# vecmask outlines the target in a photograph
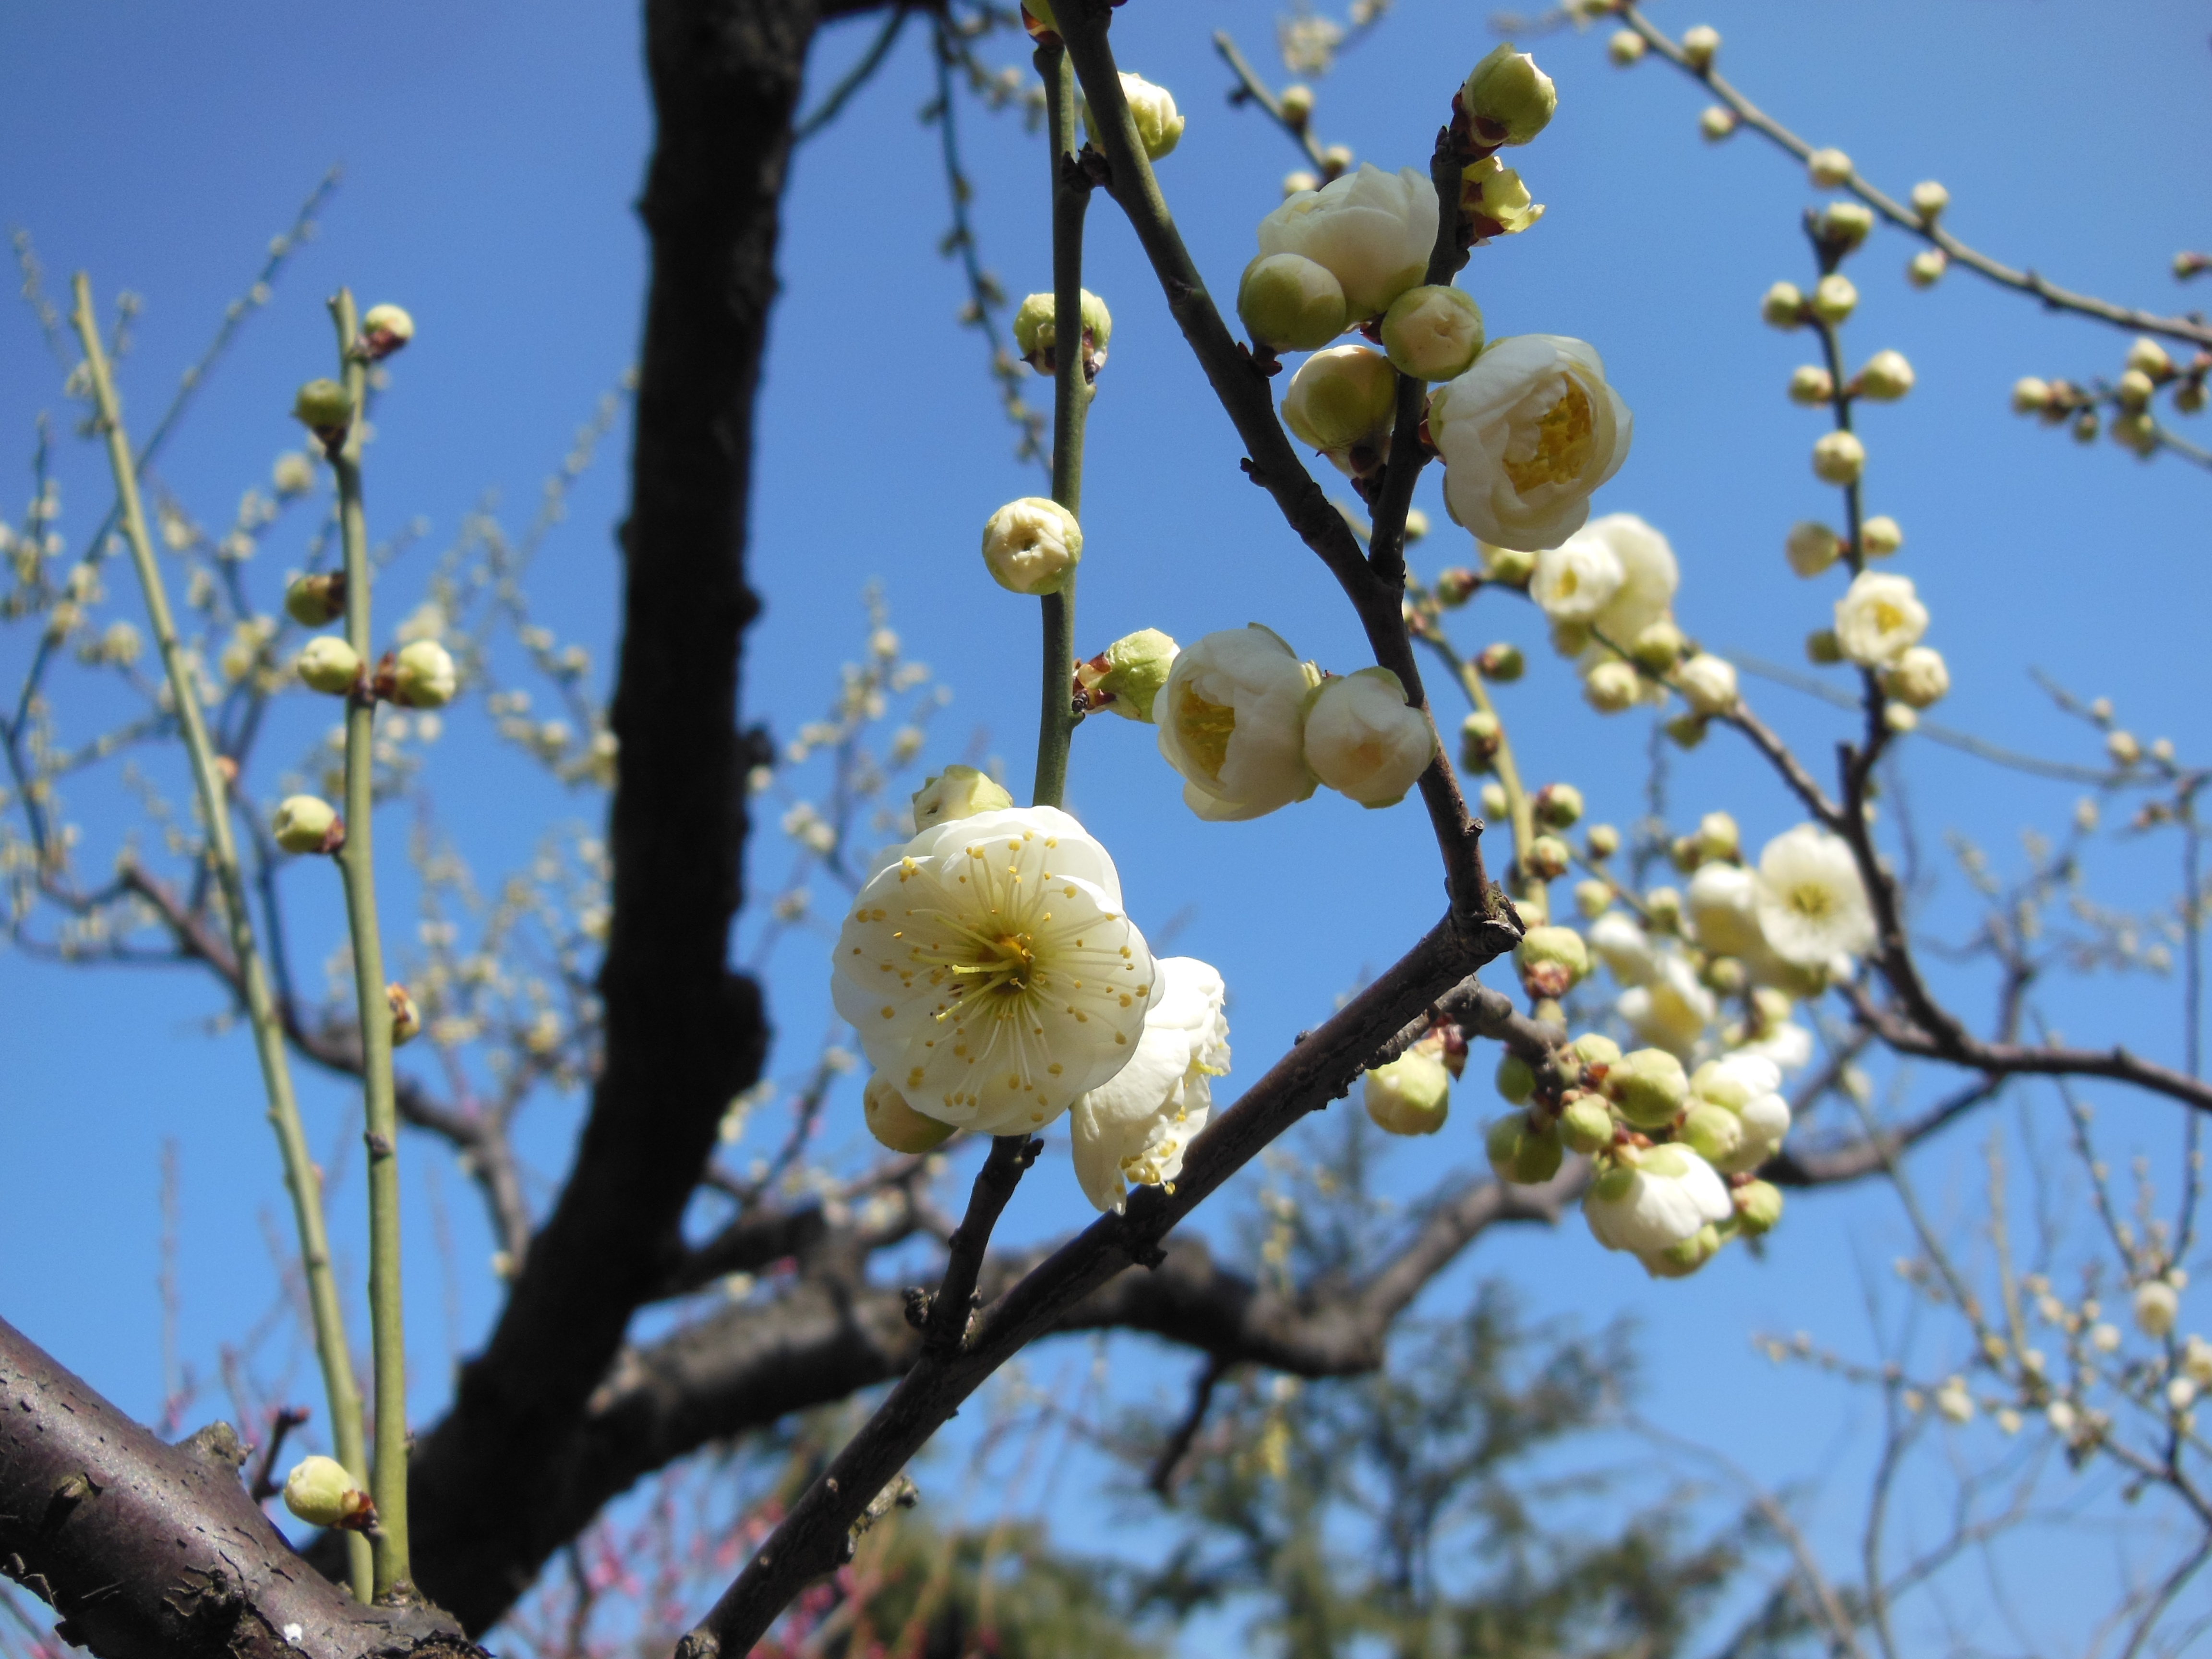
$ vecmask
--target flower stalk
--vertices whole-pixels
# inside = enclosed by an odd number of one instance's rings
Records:
[[[369,1289],[374,1389],[374,1454],[369,1490],[380,1522],[373,1543],[374,1595],[380,1600],[407,1586],[410,1580],[404,1352],[399,1229],[400,1201],[396,1104],[392,1065],[392,1013],[386,993],[376,909],[372,836],[374,698],[366,672],[347,699],[343,811],[349,833],[336,857],[343,876],[352,947],[362,1047],[368,1173],[370,1251]],[[337,483],[347,604],[346,641],[365,665],[373,660],[370,568],[360,468],[368,362],[359,349],[360,324],[350,290],[342,289],[329,304],[337,335],[343,381],[351,398],[352,417],[330,457]]]
[[[72,322],[83,347],[85,364],[118,494],[120,526],[145,599],[149,624],[166,675],[207,831],[205,856],[213,868],[240,990],[252,1030],[292,1207],[336,1458],[356,1481],[367,1479],[361,1409],[329,1249],[319,1179],[307,1143],[291,1081],[281,1020],[255,933],[231,824],[228,788],[206,725],[194,666],[181,644],[150,541],[137,480],[137,470],[85,274],[75,276]],[[357,1600],[371,1596],[369,1546],[365,1537],[349,1540],[350,1583]]]

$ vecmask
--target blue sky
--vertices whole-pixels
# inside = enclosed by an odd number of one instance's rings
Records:
[[[202,519],[220,522],[294,438],[289,390],[329,362],[322,296],[339,283],[410,307],[421,331],[380,412],[368,488],[377,534],[422,514],[434,550],[489,489],[523,521],[544,478],[634,352],[644,265],[633,199],[649,132],[630,9],[394,3],[362,13],[249,3],[215,10],[88,3],[0,11],[0,54],[15,70],[0,117],[0,217],[33,234],[57,292],[75,268],[147,299],[125,392],[143,428],[319,173],[346,167],[322,230],[242,334],[161,469]],[[957,695],[938,726],[946,759],[978,728],[1025,781],[1036,645],[1030,605],[988,584],[972,551],[981,520],[1037,477],[1012,460],[956,268],[935,252],[946,220],[920,32],[910,31],[878,80],[796,160],[763,412],[751,570],[769,607],[747,657],[745,706],[786,736],[833,695],[837,663],[861,648],[860,587],[880,577],[899,631]],[[1751,137],[1703,144],[1697,90],[1662,64],[1608,68],[1599,34],[1532,42],[1561,93],[1559,119],[1518,161],[1547,216],[1533,233],[1480,251],[1463,277],[1497,335],[1541,331],[1591,340],[1637,416],[1635,451],[1599,507],[1640,513],[1674,540],[1684,626],[1711,644],[1790,661],[1832,597],[1790,576],[1779,551],[1789,523],[1835,510],[1805,465],[1818,422],[1781,395],[1808,343],[1759,326],[1757,296],[1774,279],[1806,280],[1802,173]],[[2025,672],[2037,664],[2197,759],[2211,749],[2202,473],[2071,441],[2004,413],[2016,375],[2115,373],[2127,337],[1954,274],[1930,294],[1905,288],[1904,238],[1880,230],[1853,267],[1863,296],[1847,349],[1902,349],[1920,374],[1911,398],[1868,413],[1869,507],[1896,515],[1956,688],[1940,718],[1997,743],[2086,763],[2092,738],[2055,716]],[[2203,231],[2193,168],[2212,133],[2201,9],[2184,4],[1712,3],[1694,13],[1669,1],[1654,21],[1720,27],[1725,70],[1754,99],[1893,191],[1941,178],[1960,235],[2067,284],[2161,308],[2185,305],[2166,262]],[[133,1412],[160,1402],[158,1145],[176,1140],[181,1170],[179,1350],[206,1371],[274,1294],[258,1216],[281,1200],[244,1037],[204,1034],[217,1000],[188,974],[67,971],[0,955],[9,1059],[0,1076],[0,1309]],[[1247,826],[1194,823],[1143,729],[1101,720],[1079,734],[1069,803],[1114,849],[1139,923],[1188,914],[1176,948],[1217,963],[1231,986],[1238,1073],[1252,1076],[1364,971],[1385,965],[1438,911],[1432,850],[1416,809],[1369,814],[1330,796]],[[1086,651],[1140,625],[1192,636],[1258,619],[1340,672],[1364,662],[1358,627],[1324,574],[1237,471],[1239,452],[1114,208],[1093,205],[1087,282],[1115,310],[1112,358],[1090,426],[1079,633]],[[1843,1395],[1752,1360],[1748,1330],[1808,1327],[1858,1343],[1858,1270],[1887,1263],[1903,1237],[1892,1200],[1869,1191],[1803,1200],[1760,1263],[1736,1251],[1691,1284],[1656,1289],[1575,1231],[1486,1241],[1433,1300],[1450,1307],[1479,1273],[1513,1276],[1544,1310],[1644,1320],[1655,1409],[1772,1478],[1850,1468]],[[1256,115],[1229,109],[1208,31],[1224,27],[1270,66],[1271,3],[1156,3],[1118,14],[1121,60],[1176,91],[1190,127],[1160,175],[1201,270],[1227,295],[1294,155]],[[1389,24],[1319,84],[1318,128],[1382,166],[1419,165],[1457,75],[1492,43],[1478,6],[1402,0]],[[1462,645],[1515,638],[1538,660],[1504,710],[1535,781],[1569,780],[1615,822],[1637,811],[1644,728],[1589,716],[1522,606],[1465,625]],[[441,818],[488,880],[526,860],[546,825],[597,810],[536,780],[465,714],[432,763]],[[547,624],[609,662],[625,434],[617,430],[540,562],[533,601]],[[1016,118],[963,112],[984,258],[1013,295],[1048,284],[1044,155]],[[2061,826],[2075,793],[1921,744],[1908,757],[1914,814],[1932,854],[1954,828],[2016,867],[2021,825]],[[34,411],[61,409],[54,364],[22,311],[0,333],[1,518],[19,520]],[[2177,986],[2140,977],[2052,992],[2066,1031],[2177,1055]],[[1796,818],[1771,778],[1718,738],[1674,769],[1677,817],[1727,805],[1755,845]],[[409,1186],[418,1417],[438,1408],[451,1352],[417,1144]],[[829,1018],[817,947],[799,939],[777,957],[778,1072],[801,1071]],[[463,1352],[496,1305],[470,1194],[447,1170]],[[2090,866],[2100,899],[2140,907],[2172,889],[2162,844],[2104,846]],[[1050,1158],[1006,1224],[1038,1237],[1084,1218],[1073,1179]],[[106,501],[94,454],[64,440],[65,529],[84,535]],[[2179,1133],[2167,1108],[2112,1098],[2107,1132],[2170,1161]],[[1760,707],[1813,756],[1840,732],[1820,704],[1754,684]],[[338,935],[333,896],[300,886],[298,960],[310,976]],[[1441,1141],[1401,1154],[1403,1191],[1480,1151],[1457,1119]],[[1962,1204],[1976,1176],[1971,1129],[1925,1160],[1930,1188]],[[1466,558],[1431,475],[1422,569]],[[549,1176],[563,1158],[573,1107],[538,1108],[529,1150]],[[1936,894],[1930,927],[1956,937],[1972,917],[1953,878]],[[387,582],[381,614],[396,621],[428,567],[422,553]],[[331,1145],[343,1097],[307,1082],[312,1136]],[[817,85],[860,50],[866,24],[824,40]],[[1987,1006],[1986,984],[1970,971],[1944,978],[1966,1011]],[[786,860],[770,832],[753,855],[761,886]],[[407,914],[392,821],[388,913]],[[272,583],[305,526],[263,556]],[[1477,1085],[1456,1109],[1470,1126],[1492,1109]],[[830,1140],[859,1134],[856,1094]]]

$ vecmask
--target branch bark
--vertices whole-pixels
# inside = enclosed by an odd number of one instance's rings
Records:
[[[0,1319],[0,1568],[64,1615],[56,1634],[106,1659],[365,1659],[483,1657],[447,1617],[423,1605],[366,1606],[307,1566],[270,1522],[238,1480],[244,1452],[229,1425],[217,1423],[172,1446],[129,1419],[5,1321]]]

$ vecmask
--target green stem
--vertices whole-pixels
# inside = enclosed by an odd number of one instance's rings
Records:
[[[346,598],[346,639],[364,664],[364,679],[349,696],[346,718],[344,842],[336,857],[343,874],[351,940],[362,1050],[370,1223],[370,1297],[374,1382],[374,1456],[370,1492],[378,1515],[374,1545],[374,1591],[380,1601],[408,1586],[407,1443],[397,1120],[392,1062],[392,1018],[384,976],[375,901],[372,833],[374,697],[367,683],[372,676],[371,573],[359,473],[368,366],[357,351],[360,327],[351,292],[343,289],[331,302],[344,382],[355,412],[343,443],[331,458],[337,488]]]
[[[252,1030],[293,1209],[335,1454],[357,1483],[367,1480],[361,1412],[323,1215],[320,1182],[307,1144],[292,1087],[281,1022],[255,937],[230,820],[229,793],[208,731],[193,665],[181,644],[149,536],[133,459],[85,274],[75,276],[73,323],[81,342],[118,494],[121,526],[145,599],[149,623],[165,670],[207,830],[207,856],[214,866],[240,990]],[[350,1579],[356,1597],[367,1601],[371,1591],[368,1541],[357,1536],[349,1539]]]
[[[1085,374],[1081,304],[1083,236],[1091,187],[1075,166],[1075,118],[1073,77],[1063,47],[1045,46],[1034,58],[1046,88],[1051,144],[1055,373],[1052,499],[1079,519],[1085,420],[1092,392]],[[1038,750],[1032,804],[1057,806],[1063,804],[1073,733],[1079,718],[1073,708],[1075,573],[1072,568],[1062,587],[1042,598],[1042,656]]]

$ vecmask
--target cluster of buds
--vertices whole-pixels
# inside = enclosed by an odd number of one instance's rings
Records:
[[[1537,68],[1532,58],[1507,44],[1495,48],[1476,65],[1454,98],[1449,135],[1461,171],[1459,246],[1464,249],[1499,235],[1516,234],[1534,224],[1544,210],[1532,200],[1518,173],[1497,158],[1498,149],[1528,144],[1541,133],[1556,112],[1557,94],[1553,81]]]
[[[2011,400],[2014,412],[2038,416],[2045,425],[2069,424],[2078,442],[2093,443],[2102,428],[2100,409],[2111,410],[2110,433],[2114,441],[2146,459],[2157,451],[2161,441],[2152,409],[2155,395],[2166,391],[2176,412],[2191,416],[2203,411],[2208,401],[2207,380],[2212,374],[2212,353],[2199,351],[2185,365],[2178,364],[2164,345],[2148,337],[2139,337],[2130,346],[2121,374],[2109,383],[2100,380],[2085,386],[2065,380],[2023,377],[2014,385]]]

